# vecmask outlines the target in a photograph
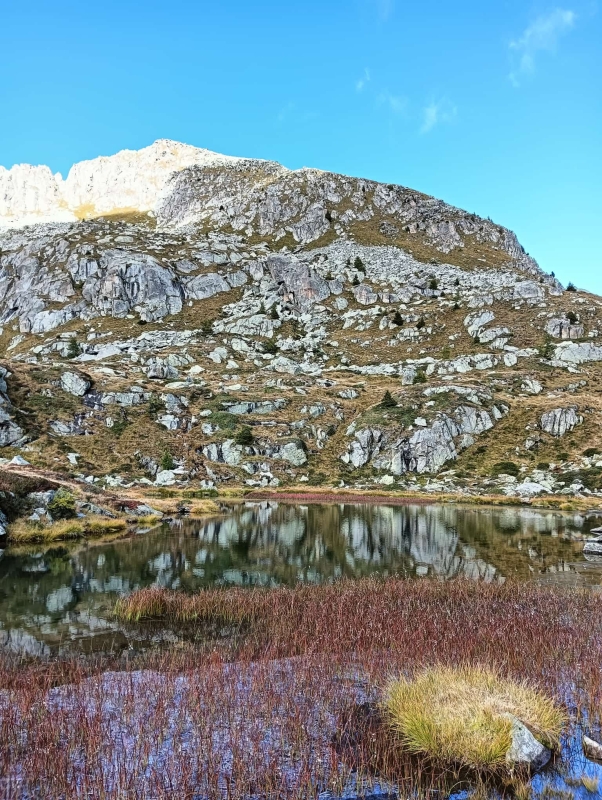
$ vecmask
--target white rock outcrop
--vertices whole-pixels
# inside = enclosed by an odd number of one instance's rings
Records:
[[[562,437],[568,432],[572,431],[577,425],[582,423],[583,419],[577,412],[575,407],[557,408],[543,414],[540,420],[540,426],[542,430],[556,437]]]
[[[138,151],[124,150],[112,156],[96,158],[74,164],[65,180],[59,173],[53,174],[47,166],[16,165],[10,169],[0,167],[0,226],[19,226],[44,222],[61,222],[94,217],[110,213],[135,211],[140,212],[153,211],[173,174],[193,165],[204,166],[224,166],[235,164],[242,160],[169,140],[162,139]]]

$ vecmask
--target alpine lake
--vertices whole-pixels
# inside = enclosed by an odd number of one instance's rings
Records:
[[[118,652],[173,644],[181,634],[153,626],[135,630],[119,623],[112,615],[116,599],[137,589],[154,585],[191,592],[210,586],[270,586],[328,582],[372,575],[397,575],[411,579],[468,577],[477,581],[498,582],[508,579],[596,589],[602,586],[602,557],[584,555],[583,546],[591,530],[602,525],[602,511],[585,514],[539,510],[528,507],[476,507],[447,504],[376,505],[372,504],[295,504],[263,500],[223,506],[219,515],[201,518],[178,518],[149,529],[133,530],[117,539],[27,547],[10,547],[0,553],[0,648],[34,657],[74,653]]]

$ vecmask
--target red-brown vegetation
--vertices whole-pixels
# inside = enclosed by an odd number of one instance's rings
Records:
[[[440,780],[425,764],[400,756],[397,744],[384,754],[372,713],[358,713],[362,703],[370,710],[390,676],[411,674],[428,665],[478,664],[496,669],[502,675],[528,682],[566,705],[573,722],[588,716],[588,726],[597,725],[602,693],[600,683],[602,656],[602,596],[522,584],[488,585],[465,582],[408,581],[388,579],[266,590],[214,589],[193,596],[156,589],[139,591],[120,603],[119,615],[133,619],[153,618],[183,629],[211,624],[228,636],[208,638],[204,645],[186,645],[124,661],[25,663],[3,659],[0,675],[0,796],[8,798],[41,797],[87,798],[310,797],[346,786],[352,768],[375,779],[376,773],[398,780],[406,789],[426,781],[431,788]]]

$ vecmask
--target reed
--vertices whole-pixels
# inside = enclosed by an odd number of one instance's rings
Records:
[[[592,730],[601,722],[602,597],[578,591],[562,591],[534,585],[399,580],[392,578],[268,590],[214,589],[192,595],[155,588],[123,597],[116,611],[130,625],[143,626],[147,618],[166,623],[180,621],[201,631],[208,621],[223,621],[233,634],[192,643],[183,637],[178,646],[137,654],[81,660],[76,658],[28,659],[0,655],[0,796],[9,800],[43,797],[100,799],[202,797],[212,800],[246,800],[250,798],[316,798],[324,792],[341,793],[354,779],[369,787],[386,779],[396,783],[402,796],[432,797],[434,792],[468,785],[461,767],[439,768],[403,748],[388,734],[383,740],[382,703],[393,675],[409,680],[429,670],[480,664],[504,680],[527,685],[569,710],[572,725],[584,718]],[[508,795],[520,786],[498,785],[496,791]],[[482,796],[496,796],[489,788]]]

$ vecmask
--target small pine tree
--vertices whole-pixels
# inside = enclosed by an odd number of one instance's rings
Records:
[[[454,283],[455,286],[460,286],[460,282],[459,278],[456,278],[455,282]]]
[[[332,215],[330,211],[331,210],[327,210],[325,214],[325,219],[330,223],[332,223]]]
[[[235,440],[238,445],[246,446],[250,446],[253,444],[254,438],[252,430],[249,426],[243,426],[240,431],[236,434]]]
[[[424,317],[420,317],[420,318],[416,324],[416,328],[419,330],[420,330],[425,327],[425,322]]]
[[[53,520],[71,519],[76,516],[76,507],[74,495],[68,489],[61,487],[55,493],[52,499],[48,504],[47,508]]]
[[[80,347],[75,337],[71,337],[68,344],[67,354],[67,358],[72,359],[78,357],[80,354]]]
[[[357,255],[354,261],[354,266],[356,270],[360,271],[365,272],[365,268],[363,263],[360,257],[358,256]]]
[[[278,314],[276,306],[274,304],[271,309],[270,313],[270,317],[273,321],[278,319]]]
[[[169,451],[164,451],[164,452],[161,458],[160,463],[161,470],[166,470],[170,471],[174,469],[175,463],[173,457]]]
[[[360,281],[357,275],[355,275],[352,281],[352,285],[354,286],[358,286],[360,285]]]
[[[455,302],[453,308],[454,311],[456,311],[460,309],[460,304],[459,306],[458,302]]]
[[[575,286],[572,282],[569,282],[566,288],[566,291],[576,292],[577,290]]]
[[[264,302],[262,301],[260,305],[259,312],[257,313],[265,315],[266,314],[266,310]]]
[[[569,311],[566,315],[567,318],[570,323],[574,325],[578,322],[578,318],[576,314],[572,311]]]
[[[394,325],[398,326],[402,326],[404,323],[404,321],[399,311],[400,310],[397,310],[394,315],[392,321]]]
[[[349,267],[351,266],[351,260],[349,256],[346,261],[346,266]]]
[[[414,376],[413,384],[422,384],[427,382],[427,377],[425,372],[423,369],[419,369],[416,373],[415,378]]]
[[[438,289],[438,283],[437,279],[433,277],[433,278],[430,279],[429,285],[429,289],[435,291]]]
[[[387,390],[384,395],[380,404],[381,408],[392,408],[397,406],[397,402],[391,394],[389,390]]]

